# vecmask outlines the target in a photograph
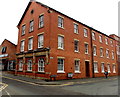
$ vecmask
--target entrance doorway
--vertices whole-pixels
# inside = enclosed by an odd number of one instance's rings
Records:
[[[90,73],[89,66],[89,61],[85,61],[85,65],[86,69],[85,71],[86,73],[86,77],[90,77]]]

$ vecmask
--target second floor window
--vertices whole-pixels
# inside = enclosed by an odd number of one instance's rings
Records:
[[[24,50],[24,41],[25,43],[24,39],[22,42],[21,40],[21,44],[20,51],[23,52]]]
[[[87,37],[88,35],[88,30],[84,28],[84,37]]]
[[[44,25],[44,15],[40,15],[39,18],[39,28],[43,27]]]
[[[32,32],[34,29],[34,21],[32,21],[34,20],[30,21],[30,25],[29,32]]]
[[[103,48],[100,48],[100,57],[103,57]]]
[[[74,33],[77,33],[78,35],[78,25],[76,24],[74,24]]]
[[[114,59],[114,52],[112,50],[112,59]]]
[[[26,34],[25,33],[25,31],[26,25],[23,25],[22,28],[22,35]]]
[[[63,27],[63,22],[64,22],[63,18],[59,16],[58,19],[58,27],[64,28]]]
[[[99,42],[103,43],[102,42],[102,37],[103,36],[99,35]]]
[[[43,48],[44,40],[43,34],[42,34],[38,36],[38,48]]]
[[[93,46],[93,55],[96,56],[97,55],[97,51],[96,46]]]
[[[58,49],[64,49],[64,37],[62,36],[58,36]]]
[[[88,54],[88,44],[85,44],[85,54]]]
[[[108,46],[108,40],[109,39],[105,38],[105,42]]]
[[[75,52],[79,52],[79,41],[78,40],[74,40],[74,50]]]
[[[28,50],[32,50],[33,46],[33,38],[29,38],[28,43]]]

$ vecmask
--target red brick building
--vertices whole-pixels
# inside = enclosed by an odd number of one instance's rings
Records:
[[[9,41],[10,40],[5,39],[0,46],[0,67],[1,65],[0,69],[1,69],[6,71],[7,70],[15,70],[15,66],[16,54],[16,45]]]
[[[107,35],[76,20],[43,4],[42,3],[33,1],[34,2],[29,2],[29,3],[18,25],[19,33],[18,37],[17,54],[17,59],[16,74],[26,75],[28,76],[39,77],[50,78],[50,76],[56,77],[56,79],[69,79],[71,75],[73,77],[71,78],[76,78],[95,77],[104,76],[104,70],[107,69],[109,73],[110,76],[117,75],[118,70],[117,72],[118,65],[116,64],[115,47],[115,39]]]

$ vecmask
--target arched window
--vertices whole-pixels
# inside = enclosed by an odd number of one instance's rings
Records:
[[[27,65],[27,71],[32,71],[32,60],[30,60],[32,59],[28,60],[28,65],[27,63],[28,67]]]
[[[23,69],[23,60],[20,60],[19,63],[19,70],[22,71]]]
[[[38,61],[38,72],[44,72],[45,63],[43,58],[40,58]]]

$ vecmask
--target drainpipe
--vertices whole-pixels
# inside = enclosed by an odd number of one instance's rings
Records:
[[[90,37],[91,49],[91,58],[92,70],[92,78],[96,77],[94,75],[94,62],[93,49],[93,45],[92,34],[92,30],[90,28]]]

